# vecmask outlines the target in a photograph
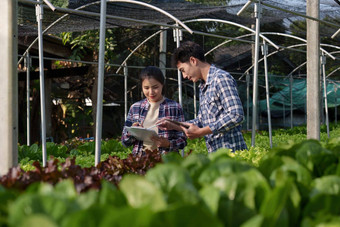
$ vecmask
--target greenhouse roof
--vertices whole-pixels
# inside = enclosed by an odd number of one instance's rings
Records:
[[[246,22],[250,23],[250,19],[246,18],[235,18],[234,15],[228,14],[225,6],[212,6],[179,1],[169,1],[166,3],[150,3],[153,5],[167,12],[181,20],[196,18],[204,16],[215,18],[230,20],[234,17],[234,21],[241,23]],[[170,18],[150,8],[143,6],[126,3],[108,2],[107,7],[107,15],[112,15],[117,17],[132,18],[130,19],[150,21],[167,24],[174,24],[174,21]],[[99,29],[99,17],[83,16],[73,14],[68,16],[49,30],[49,33],[56,33],[72,31],[79,31]],[[18,23],[19,25],[19,36],[37,34],[35,11],[34,5],[23,3],[19,5]],[[124,20],[107,18],[107,28],[120,26],[123,27],[140,27],[148,24],[137,22]],[[45,10],[44,13],[43,27],[45,28],[64,14],[60,12],[53,12],[49,10]],[[100,1],[87,0],[89,1],[81,1],[81,3],[85,3],[89,6],[81,9],[88,12],[100,13]],[[82,6],[78,0],[77,4],[71,4],[69,8],[76,9]]]
[[[166,11],[181,20],[206,17],[222,19],[231,21],[245,25],[255,22],[251,17],[253,11],[252,6],[248,8],[242,16],[237,16],[236,14],[248,0],[216,1],[212,0],[207,4],[202,4],[194,3],[182,0],[149,0],[140,2],[144,2]],[[306,0],[263,0],[263,15],[261,19],[262,23],[270,23],[274,21],[283,20],[288,24],[297,19],[303,19],[298,14],[306,14]],[[107,14],[119,17],[163,23],[173,25],[174,21],[168,17],[154,10],[141,5],[122,2],[107,1]],[[99,17],[71,14],[50,29],[48,33],[57,33],[71,31],[78,31],[99,29]],[[19,36],[21,36],[37,34],[37,30],[34,4],[34,0],[19,0],[19,12],[18,14]],[[340,27],[340,6],[337,0],[320,0],[320,19],[331,20],[334,26],[324,25],[329,27],[329,36],[336,32]],[[96,0],[69,0],[69,9],[76,9],[80,7],[84,11],[98,13],[100,12],[100,1]],[[139,27],[147,24],[121,19],[113,19],[107,18],[107,27],[114,27],[118,26],[131,27]],[[58,11],[53,12],[47,9],[44,12],[43,28],[45,28],[60,17],[66,13]],[[293,13],[286,11],[291,10]]]

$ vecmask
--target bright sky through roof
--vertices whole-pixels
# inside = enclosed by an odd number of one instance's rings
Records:
[[[262,0],[262,2],[277,6],[281,8],[283,8],[287,10],[290,10],[301,13],[305,13],[306,7],[306,0]],[[340,17],[340,5],[339,5],[333,0],[320,0],[320,16],[323,17],[325,16]],[[240,8],[249,0],[231,0],[228,5],[231,6],[239,6]]]

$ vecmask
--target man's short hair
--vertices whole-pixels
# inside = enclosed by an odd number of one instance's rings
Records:
[[[205,53],[202,47],[198,44],[194,42],[190,41],[186,41],[182,43],[181,44],[178,48],[176,48],[172,56],[172,64],[175,68],[176,67],[178,62],[180,62],[184,63],[189,61],[190,57],[194,57],[201,61],[202,62],[206,62],[204,54]]]

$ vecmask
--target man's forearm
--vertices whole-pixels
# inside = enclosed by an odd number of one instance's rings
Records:
[[[212,134],[213,133],[209,126],[205,126],[207,127],[200,128],[200,132],[199,133],[201,137],[206,136],[204,135]]]

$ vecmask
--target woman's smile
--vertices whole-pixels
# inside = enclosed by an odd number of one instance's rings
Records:
[[[163,85],[158,81],[152,78],[147,78],[143,80],[142,85],[143,92],[145,96],[149,101],[150,102],[156,102],[160,101],[163,97],[162,93]]]

